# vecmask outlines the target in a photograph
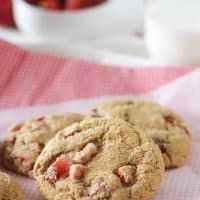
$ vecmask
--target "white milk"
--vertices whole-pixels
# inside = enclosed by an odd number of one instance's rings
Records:
[[[150,4],[147,10],[146,17],[146,24],[145,39],[148,50],[151,56],[156,60],[166,64],[170,63],[170,64],[193,65],[200,65],[200,0],[172,0],[160,1]]]

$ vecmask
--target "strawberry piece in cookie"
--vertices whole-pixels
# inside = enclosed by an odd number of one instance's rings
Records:
[[[36,118],[36,121],[44,121],[45,118],[43,116],[41,117]]]
[[[82,151],[76,153],[73,159],[74,161],[82,164],[86,164],[87,162],[91,161],[93,157],[97,154],[97,148],[95,144],[93,143],[88,143],[82,150]]]
[[[58,158],[57,159],[53,164],[53,168],[54,168],[57,174],[57,178],[59,179],[61,177],[65,175],[68,175],[69,171],[69,166],[70,168],[71,161],[67,160],[66,156],[64,155]]]
[[[134,179],[136,171],[136,168],[134,166],[128,165],[126,166],[121,167],[117,170],[116,175],[120,178],[121,182],[122,182],[126,184],[133,184],[135,179]]]
[[[18,131],[22,128],[22,124],[18,123],[14,124],[9,128],[10,133],[11,132],[15,132]]]
[[[61,155],[61,156],[57,158],[55,162],[48,168],[47,173],[47,178],[51,183],[55,183],[57,180],[61,178],[69,175],[69,172],[70,166],[72,163],[72,161],[65,155]]]
[[[31,171],[32,167],[32,163],[27,160],[26,158],[22,157],[15,157],[14,160],[15,165],[18,166],[20,172],[21,171],[22,173],[26,173],[30,171]]]
[[[71,136],[75,135],[76,132],[73,131],[69,132],[71,131],[67,131],[63,133],[65,139],[66,138],[67,138]]]
[[[95,144],[91,143],[89,143],[79,152],[71,152],[64,155],[62,155],[56,159],[56,161],[48,168],[47,172],[47,176],[46,176],[49,181],[54,184],[56,183],[58,179],[63,178],[69,177],[73,179],[77,179],[78,180],[82,178],[85,172],[86,168],[83,164],[85,164],[91,160],[97,152],[97,148]]]
[[[163,154],[167,152],[166,145],[164,141],[163,141],[159,138],[152,138],[156,145],[157,144],[158,145],[160,149]]]
[[[79,164],[75,164],[75,165],[70,166],[70,177],[73,179],[79,179],[77,180],[81,179],[84,174],[86,169],[83,165]]]
[[[165,121],[165,122],[169,123],[173,125],[175,121],[175,118],[172,116],[169,115],[164,117]]]
[[[16,138],[14,137],[11,138],[6,140],[5,142],[7,146],[13,146],[15,144]]]

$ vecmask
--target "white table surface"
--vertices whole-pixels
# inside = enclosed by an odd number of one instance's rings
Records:
[[[128,35],[120,36],[115,36],[111,38],[103,38],[96,40],[73,42],[69,42],[64,45],[57,44],[53,44],[49,41],[37,41],[33,39],[27,37],[19,32],[4,28],[0,27],[0,38],[4,39],[10,42],[18,45],[26,49],[36,51],[47,53],[64,57],[80,58],[101,63],[110,64],[114,64],[123,65],[128,67],[137,66],[147,66],[153,63],[149,58],[147,53],[142,39],[133,36]]]

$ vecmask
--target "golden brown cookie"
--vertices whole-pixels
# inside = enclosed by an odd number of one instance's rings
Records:
[[[23,199],[23,195],[20,187],[15,180],[14,180],[8,175],[2,172],[0,172],[0,199],[3,200],[21,200]]]
[[[153,139],[155,143],[159,146],[163,156],[166,168],[172,168],[182,166],[186,161],[191,150],[191,136],[187,126],[181,117],[176,114],[172,111],[168,109],[164,108],[159,105],[154,103],[137,100],[111,100],[99,104],[92,112],[93,117],[118,118],[122,119],[132,124],[135,124],[140,127],[143,131],[149,138]]]
[[[31,176],[32,172],[33,166],[38,156],[48,141],[53,137],[54,137],[57,131],[61,130],[74,123],[83,120],[83,116],[79,114],[71,113],[67,113],[65,114],[48,116],[44,117],[40,117],[35,119],[29,120],[23,123],[18,123],[13,125],[9,128],[9,132],[5,142],[3,146],[3,163],[6,168],[14,171],[19,173],[23,175],[27,175]]]
[[[34,167],[33,173],[36,180],[36,184],[47,200],[98,200],[102,199],[125,200],[148,200],[157,189],[163,177],[164,171],[164,163],[159,148],[135,127],[121,120],[105,119],[98,119],[87,119],[79,123],[73,125],[59,132],[46,146],[38,158]]]

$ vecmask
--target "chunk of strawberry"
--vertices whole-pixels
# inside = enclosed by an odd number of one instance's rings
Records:
[[[166,122],[172,124],[173,125],[175,121],[175,118],[173,116],[169,115],[167,116],[164,117],[164,118]]]
[[[17,132],[18,131],[22,128],[22,124],[18,123],[14,124],[9,128],[9,131],[13,132]]]
[[[14,157],[14,159],[15,165],[16,165],[18,166],[20,171],[25,174],[27,174],[31,169],[32,171],[32,167],[33,167],[31,162],[27,159],[24,157]]]
[[[157,138],[153,138],[154,143],[158,145],[162,153],[166,153],[167,152],[166,145],[165,141],[164,141],[161,139]]]
[[[36,118],[36,121],[43,121],[44,119],[44,117],[40,117]]]
[[[73,131],[69,132],[71,131],[67,131],[63,133],[64,138],[69,138],[67,137],[75,135],[76,132]]]
[[[74,161],[78,163],[85,164],[92,160],[93,158],[97,153],[97,148],[95,144],[93,143],[88,143],[81,151],[76,153],[73,159]]]
[[[14,158],[16,162],[22,164],[27,161],[27,159],[23,157],[16,157]]]
[[[130,165],[128,165],[126,166],[121,167],[117,170],[116,174],[120,179],[123,183],[128,184],[133,184],[134,180],[134,176],[136,171],[135,167]]]
[[[58,0],[39,0],[38,5],[42,7],[43,8],[49,9],[52,10],[59,10],[63,8],[63,4]]]
[[[57,180],[58,179],[64,176],[64,175],[68,175],[69,173],[69,169],[71,164],[70,160],[69,162],[64,154],[63,156],[61,156],[58,158],[57,159],[53,164],[53,167],[56,172],[57,176]]]
[[[84,175],[85,171],[85,167],[83,165],[79,164],[74,164],[76,165],[71,165],[70,168],[70,177],[73,179],[78,179],[76,180],[82,179],[80,178]]]
[[[88,7],[97,5],[104,2],[106,0],[87,0],[88,4],[87,2],[88,6],[87,4]]]
[[[17,138],[14,137],[10,138],[5,141],[6,145],[14,145],[16,140],[16,139]]]

